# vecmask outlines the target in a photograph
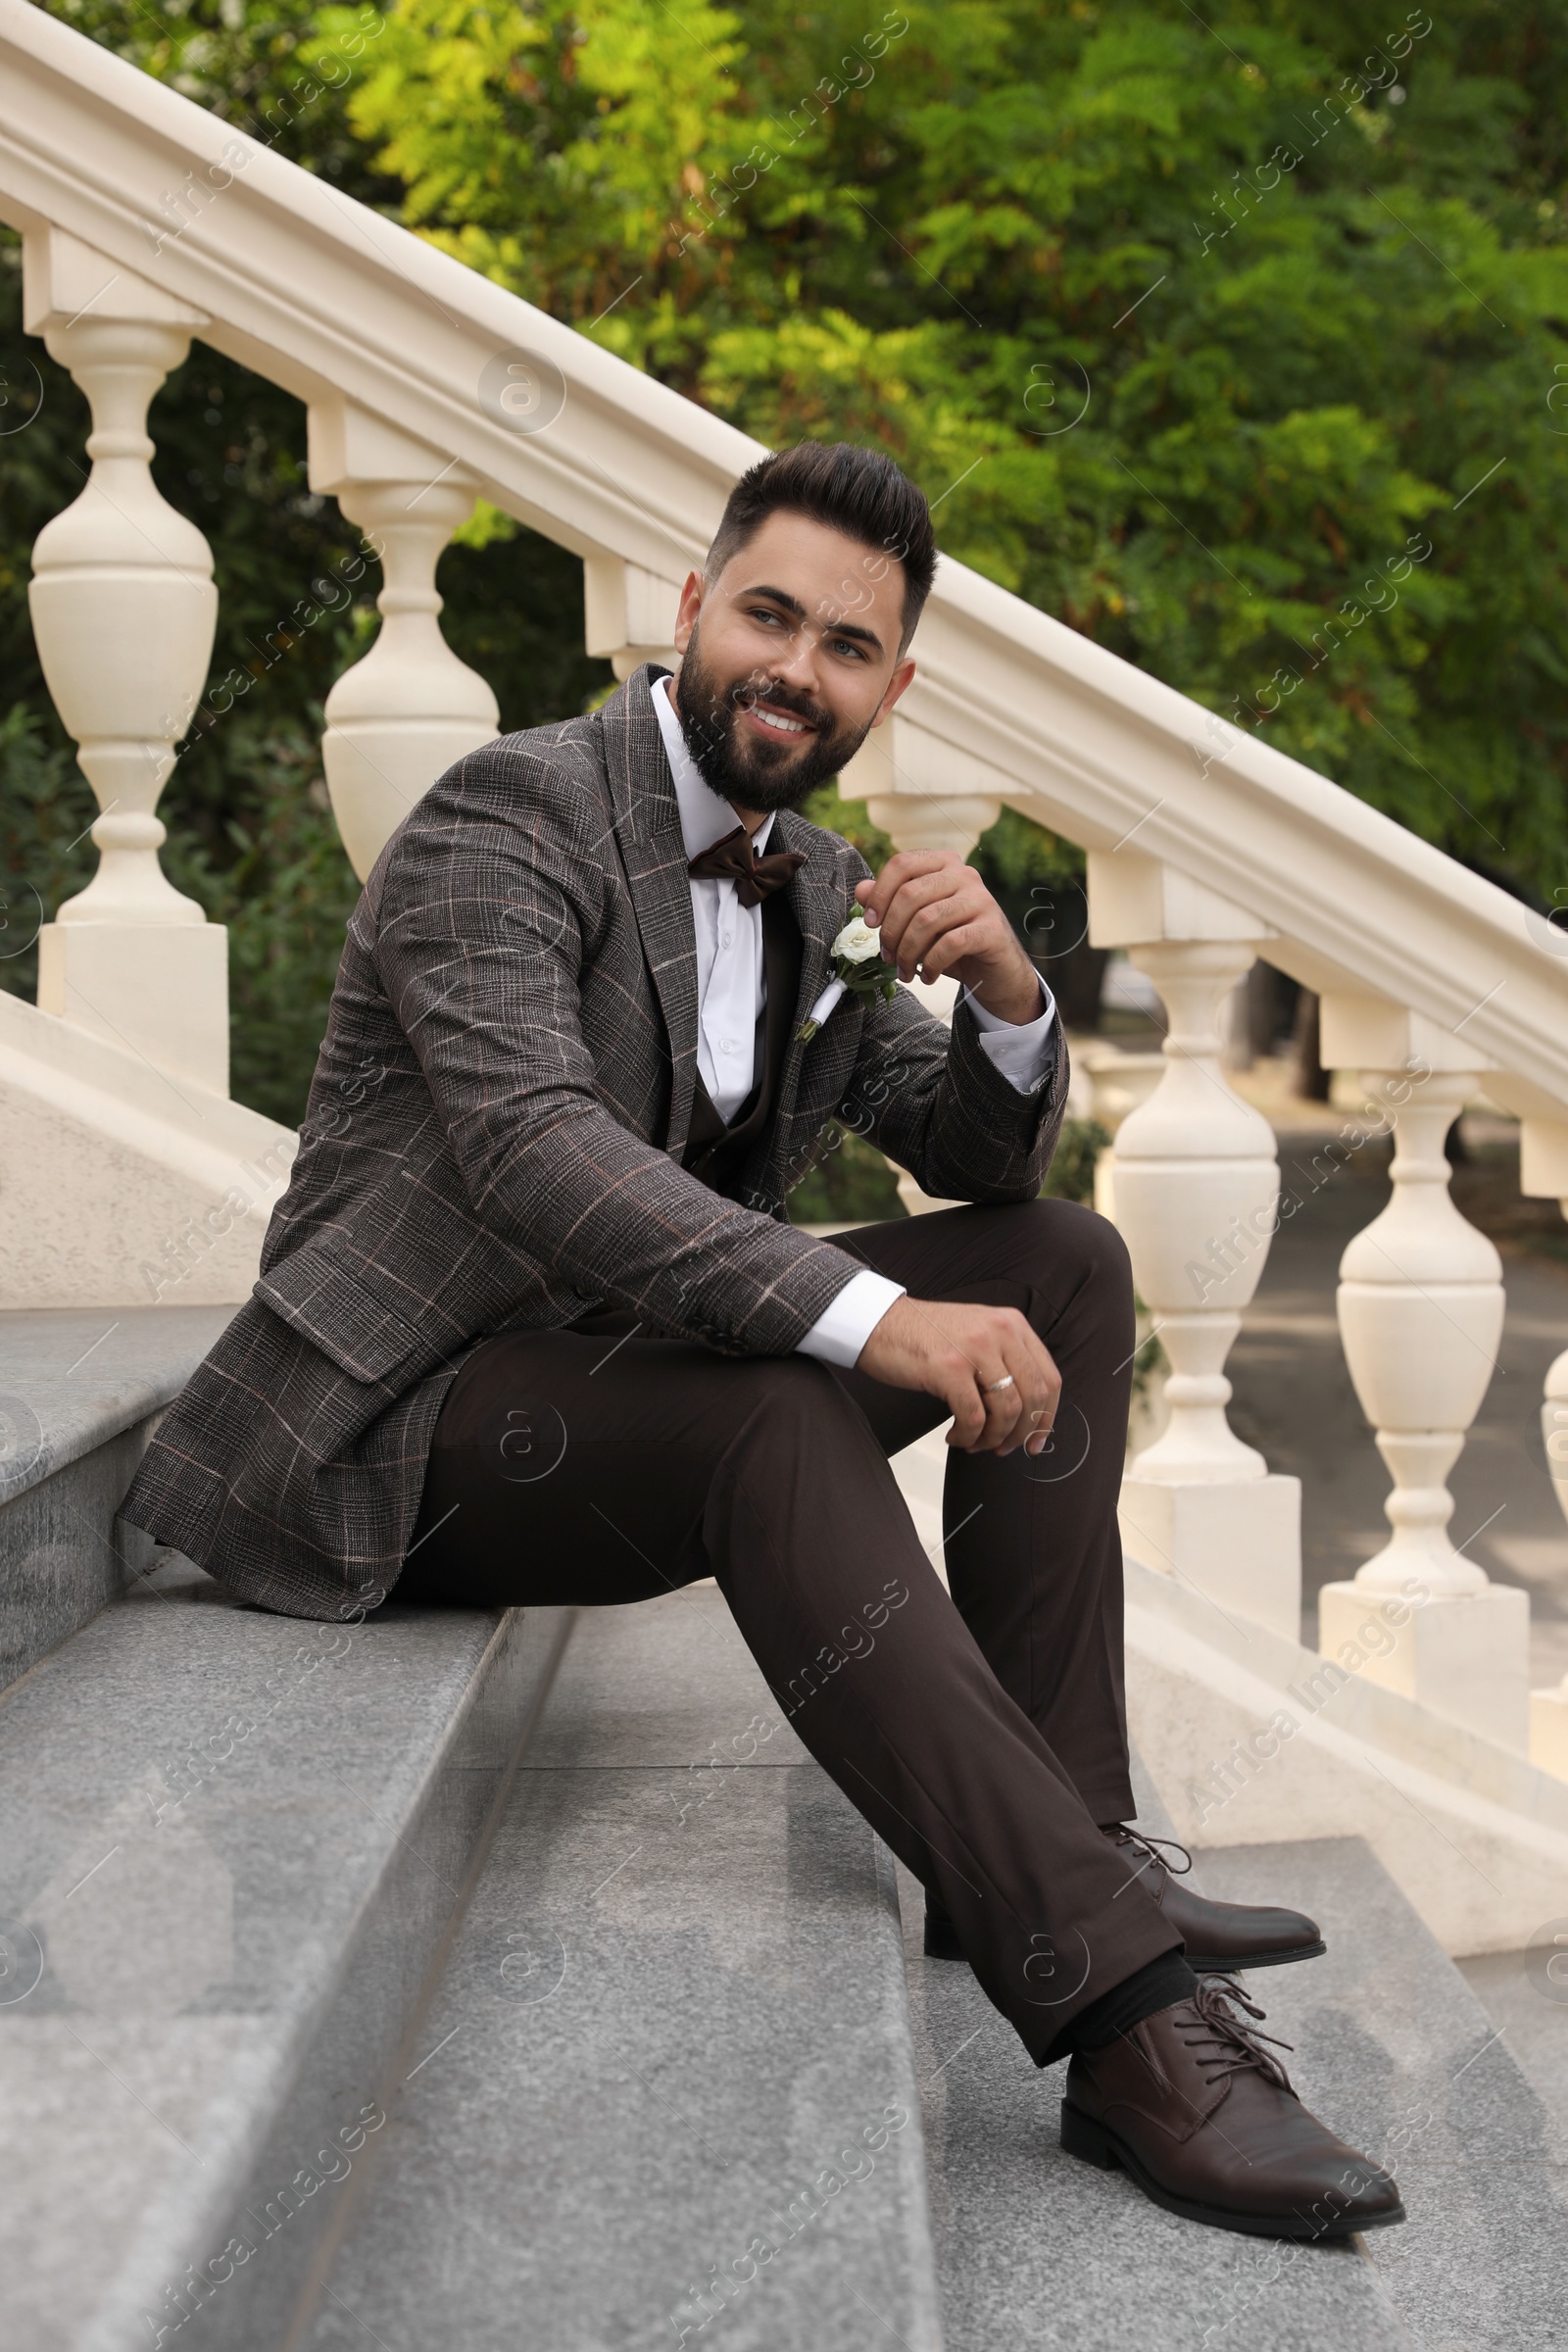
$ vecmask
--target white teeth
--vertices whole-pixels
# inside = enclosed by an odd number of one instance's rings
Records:
[[[803,723],[760,709],[754,710],[754,715],[761,722],[781,731],[796,732],[807,731]]]

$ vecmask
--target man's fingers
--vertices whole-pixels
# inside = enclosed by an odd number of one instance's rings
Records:
[[[1014,1436],[1013,1443],[1024,1446],[1028,1452],[1035,1455],[1042,1451],[1054,1426],[1060,1395],[1060,1380],[1049,1355],[1036,1342],[1035,1347],[1044,1361],[1044,1367],[1031,1364],[1031,1387],[1028,1401]]]
[[[1049,1351],[1030,1327],[1025,1324],[1033,1388],[1027,1419],[1019,1438],[1033,1454],[1042,1451],[1054,1426],[1059,1403],[1061,1385],[1060,1375]]]
[[[941,977],[952,967],[983,950],[988,944],[984,928],[979,921],[961,921],[940,931],[930,945],[915,952],[910,959],[911,974],[917,969],[927,981]]]
[[[983,1393],[988,1409],[986,1446],[1003,1453],[1016,1449],[1040,1424],[1039,1417],[1043,1409],[1043,1392],[1038,1375],[1026,1352],[1013,1343],[1004,1345],[1003,1370],[997,1374],[997,1383],[1006,1381],[1004,1387],[987,1383]]]
[[[1039,1362],[1039,1400],[1030,1403],[1030,1423],[1025,1431],[1025,1444],[1030,1453],[1043,1453],[1049,1436],[1055,1426],[1055,1412],[1062,1399],[1062,1379],[1049,1351],[1029,1331]]]
[[[871,884],[857,884],[857,897],[863,891],[861,906],[875,919],[881,920],[900,889],[912,878],[956,865],[952,853],[933,851],[897,852]]]
[[[1000,1446],[1017,1422],[1021,1407],[1020,1372],[1009,1362],[1003,1334],[987,1333],[964,1352],[965,1410],[957,1426],[967,1434],[956,1442],[965,1444],[970,1450],[993,1450]]]
[[[880,925],[883,954],[912,967],[923,952],[956,922],[973,918],[980,912],[978,879],[969,868],[949,864],[912,879],[900,889],[882,910]]]
[[[920,1389],[940,1398],[954,1418],[948,1444],[961,1450],[1009,1452],[1021,1446],[1038,1452],[1052,1428],[1061,1386],[1056,1367],[1025,1317],[1019,1310],[951,1302],[923,1302],[906,1296],[890,1306],[869,1337],[859,1362],[868,1373],[898,1386]]]
[[[949,1444],[963,1449],[973,1449],[982,1443],[986,1435],[988,1398],[982,1394],[968,1359],[961,1354],[956,1354],[943,1363],[940,1393],[954,1415],[954,1427],[949,1436]]]
[[[1005,1379],[1006,1385],[989,1385],[983,1394],[987,1409],[986,1447],[1000,1451],[1010,1450],[1017,1435],[1024,1410],[1024,1392],[1015,1373],[998,1375],[998,1384]]]
[[[1022,1315],[1008,1309],[999,1317],[998,1327],[988,1335],[1000,1359],[991,1371],[975,1378],[985,1412],[984,1435],[968,1442],[970,1449],[1008,1453],[1022,1444],[1038,1453],[1053,1425],[1060,1387],[1059,1376],[1049,1353]]]
[[[881,927],[882,954],[899,964],[902,977],[910,978],[934,951],[954,931],[971,926],[971,910],[966,906],[964,893],[949,892],[913,910],[900,924],[896,907]]]

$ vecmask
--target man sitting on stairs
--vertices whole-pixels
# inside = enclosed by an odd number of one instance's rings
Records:
[[[677,676],[647,663],[593,713],[501,739],[460,760],[426,795],[381,853],[352,918],[292,1180],[267,1234],[261,1280],[158,1431],[124,1515],[266,1609],[326,1619],[384,1601],[471,1608],[632,1602],[710,1575],[805,1746],[927,1888],[927,1952],[968,1964],[1039,2066],[1068,2056],[1062,2142],[1191,2219],[1255,2233],[1329,2238],[1403,2217],[1394,2181],[1309,2116],[1249,2023],[1262,2014],[1215,1974],[1308,1958],[1324,1945],[1304,1916],[1201,1900],[1131,1831],[1117,1504],[1135,1340],[1128,1257],[1114,1229],[1083,1206],[1038,1197],[1064,1112],[1068,1055],[1051,998],[980,876],[947,851],[901,852],[873,879],[856,851],[798,812],[890,712],[915,672],[907,652],[937,561],[925,499],[887,458],[849,446],[806,445],[763,460],[740,481],[679,609]],[[867,1135],[931,1194],[971,1204],[818,1240],[789,1224],[784,1203],[838,1119]],[[923,1552],[887,1458],[952,1416],[944,1512],[951,1600]],[[962,983],[950,1033],[892,976]]]

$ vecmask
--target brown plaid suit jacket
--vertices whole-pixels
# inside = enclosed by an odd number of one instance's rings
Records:
[[[434,785],[381,853],[351,919],[296,1163],[264,1244],[261,1280],[157,1431],[122,1514],[264,1606],[326,1618],[373,1604],[395,1582],[417,1515],[432,1429],[454,1373],[480,1338],[507,1327],[560,1328],[600,1303],[633,1308],[650,1328],[739,1354],[788,1353],[859,1268],[846,1253],[788,1225],[784,1197],[825,1146],[835,1115],[871,1138],[935,1196],[995,1203],[1037,1194],[1063,1115],[1066,1050],[1036,1096],[1020,1096],[982,1054],[972,1016],[960,1011],[950,1034],[902,989],[891,1005],[846,997],[810,1044],[791,1043],[771,1127],[754,1142],[735,1200],[712,1193],[679,1165],[693,1107],[698,1014],[694,930],[677,803],[650,696],[649,664],[594,714],[501,739],[463,760]],[[785,811],[775,839],[808,855],[790,889],[805,947],[796,1027],[826,981],[829,947],[868,867],[846,842]]]

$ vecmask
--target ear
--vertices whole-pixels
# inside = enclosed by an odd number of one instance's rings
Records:
[[[704,575],[700,571],[694,570],[689,573],[682,589],[672,642],[677,653],[683,656],[696,627],[704,597],[705,587]]]
[[[911,659],[904,659],[897,664],[876,714],[871,723],[875,726],[882,724],[912,680],[916,671],[916,664]]]

